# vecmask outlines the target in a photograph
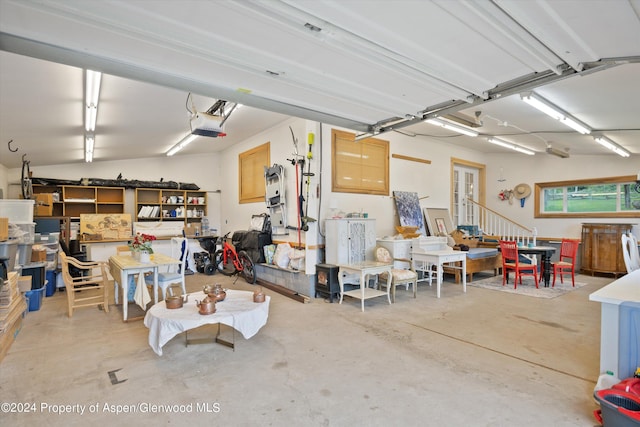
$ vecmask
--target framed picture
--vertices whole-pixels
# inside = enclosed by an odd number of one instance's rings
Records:
[[[444,218],[435,218],[435,221],[439,236],[444,234],[444,235],[448,234],[445,223]]]
[[[426,220],[427,229],[429,236],[445,236],[452,232],[454,228],[448,208],[424,208],[424,216]]]

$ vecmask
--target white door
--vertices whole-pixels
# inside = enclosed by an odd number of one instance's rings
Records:
[[[478,185],[479,179],[479,169],[468,166],[454,165],[453,190],[453,211],[452,215],[455,228],[459,225],[478,225],[478,209],[473,205],[466,203],[466,199],[470,198],[475,201],[478,201],[478,195],[479,189]]]

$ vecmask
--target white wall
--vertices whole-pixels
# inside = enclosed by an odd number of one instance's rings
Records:
[[[34,176],[65,179],[96,178],[116,178],[120,172],[127,179],[156,180],[161,179],[194,183],[209,192],[209,216],[212,227],[223,233],[247,229],[252,215],[267,212],[265,202],[238,204],[238,154],[270,141],[272,163],[282,164],[285,168],[288,223],[295,226],[297,217],[295,167],[286,159],[292,159],[294,152],[290,125],[299,142],[298,148],[300,155],[307,152],[307,133],[315,133],[313,152],[309,216],[320,219],[319,223],[313,224],[308,238],[301,232],[301,241],[312,245],[323,241],[314,234],[318,224],[320,233],[324,234],[324,219],[331,213],[329,207],[332,198],[337,201],[340,210],[347,212],[367,212],[370,218],[376,218],[377,236],[394,235],[398,221],[392,197],[331,192],[331,126],[303,120],[292,118],[221,153],[215,153],[205,156],[175,156],[167,158],[85,163],[60,166],[33,167]],[[640,223],[640,219],[589,218],[585,219],[533,219],[533,196],[527,199],[523,208],[517,203],[510,205],[499,200],[497,196],[500,190],[513,188],[522,181],[533,187],[536,182],[541,182],[626,175],[636,175],[640,169],[638,155],[626,159],[613,155],[591,156],[573,156],[563,159],[544,154],[529,156],[518,154],[487,154],[426,137],[412,137],[392,132],[379,137],[390,141],[390,155],[395,153],[430,160],[430,164],[390,158],[390,190],[415,191],[421,197],[430,196],[421,200],[421,207],[450,208],[450,162],[452,157],[487,165],[487,206],[525,226],[537,227],[539,236],[556,238],[567,237],[580,237],[581,222],[623,222]],[[8,182],[19,181],[20,169],[3,170],[0,166],[0,186]],[[291,230],[288,236],[277,236],[277,240],[297,241],[297,231]],[[321,197],[317,198],[318,184],[321,184]],[[127,201],[128,207],[134,205],[132,199]],[[506,181],[497,182],[501,175]]]
[[[566,159],[544,154],[529,156],[518,154],[491,155],[487,163],[487,203],[488,207],[528,227],[537,227],[539,236],[558,238],[581,238],[581,223],[640,223],[640,212],[637,218],[570,218],[564,219],[534,218],[534,195],[526,199],[524,208],[516,201],[511,205],[505,201],[501,201],[497,196],[501,189],[512,189],[520,183],[528,183],[533,191],[535,183],[541,183],[567,180],[600,178],[629,175],[636,176],[640,169],[639,155],[625,158],[616,155],[588,156],[572,156]],[[498,182],[501,168],[504,182]]]

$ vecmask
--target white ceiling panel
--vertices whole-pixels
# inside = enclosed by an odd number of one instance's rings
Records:
[[[397,130],[440,137],[487,152],[504,150],[486,143],[486,135],[500,134],[541,153],[548,141],[561,140],[575,153],[602,153],[591,136],[578,135],[520,102],[520,93],[532,89],[636,154],[640,154],[637,114],[640,53],[640,0],[554,0],[526,1],[400,0],[396,1],[338,0],[157,1],[1,0],[0,9],[0,92],[3,112],[0,134],[2,140],[20,140],[25,147],[45,141],[52,150],[66,144],[72,154],[65,161],[82,161],[82,68],[105,72],[98,115],[96,160],[161,155],[188,130],[188,116],[183,104],[190,91],[206,110],[217,98],[246,104],[225,124],[228,137],[213,144],[197,141],[184,150],[185,154],[219,150],[292,115],[344,127],[365,134]],[[473,118],[479,110],[483,125],[475,124],[482,138],[473,140],[418,122],[423,118],[460,111]],[[14,156],[0,143],[0,164],[17,166]],[[21,114],[26,104],[41,121],[35,126]],[[54,153],[44,154],[32,164],[61,161]],[[55,87],[43,87],[42,80],[56,82]]]

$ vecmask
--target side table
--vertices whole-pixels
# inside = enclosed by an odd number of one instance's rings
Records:
[[[364,301],[367,299],[386,295],[389,303],[391,305],[390,290],[393,283],[387,283],[386,292],[378,289],[372,289],[367,286],[367,276],[380,274],[387,271],[389,278],[392,278],[391,271],[394,265],[381,262],[367,261],[353,264],[339,264],[338,280],[340,287],[340,298],[339,303],[342,303],[344,295],[350,296],[361,300],[361,309],[364,313]],[[360,288],[344,292],[344,278],[350,274],[360,274]]]

